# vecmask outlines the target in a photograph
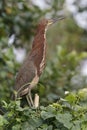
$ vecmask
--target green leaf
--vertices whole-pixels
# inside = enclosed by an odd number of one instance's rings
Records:
[[[81,122],[79,121],[75,121],[74,120],[73,125],[71,129],[72,130],[81,130]]]
[[[43,124],[38,130],[48,130],[48,125],[47,124]]]
[[[50,112],[42,111],[41,114],[42,119],[47,120],[45,119],[51,118],[56,116],[53,114],[49,111]]]
[[[76,95],[73,93],[69,93],[71,94],[67,95],[65,99],[72,105],[74,105],[76,103],[77,99]]]
[[[33,128],[36,128],[40,126],[41,124],[42,126],[42,120],[39,118],[32,118],[34,119],[29,119],[29,123],[32,127],[33,125]]]
[[[61,123],[67,128],[70,129],[72,126],[73,125],[71,121],[72,121],[72,115],[69,113],[67,113],[61,114],[60,113],[56,115],[56,119]]]
[[[41,117],[45,120],[49,118],[55,117],[56,113],[55,107],[54,107],[50,105],[47,107],[46,106],[46,111],[43,110],[41,113]]]
[[[16,124],[18,125],[14,125],[12,128],[12,130],[20,130],[21,128],[21,124]]]
[[[85,123],[84,121],[81,125],[81,130],[87,130],[87,120]]]
[[[8,124],[8,122],[4,117],[0,115],[0,127],[4,126],[4,125]]]
[[[46,130],[53,130],[53,126],[51,125],[47,127],[49,128]]]

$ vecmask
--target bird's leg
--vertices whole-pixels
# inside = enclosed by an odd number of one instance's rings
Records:
[[[29,107],[31,107],[31,103],[29,99],[28,95],[27,93],[26,97]]]
[[[31,90],[29,88],[28,98],[29,96],[30,101],[32,106],[34,106],[33,100],[31,94]]]
[[[33,106],[34,108],[34,105],[31,94],[31,90],[29,88],[29,91],[27,95],[26,94],[27,101],[30,107],[32,107]]]

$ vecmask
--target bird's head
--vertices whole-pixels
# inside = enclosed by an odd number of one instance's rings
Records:
[[[48,19],[47,22],[47,26],[49,26],[59,21],[60,20],[64,19],[66,17],[60,17],[58,18]]]
[[[58,22],[60,20],[64,19],[66,17],[62,17],[62,16],[58,18],[49,19],[45,19],[41,20],[38,27],[40,28],[38,29],[47,29],[48,27],[56,22]]]

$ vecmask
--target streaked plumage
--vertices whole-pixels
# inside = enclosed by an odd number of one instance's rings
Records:
[[[36,35],[33,42],[31,52],[29,53],[28,54],[25,60],[24,61],[24,62],[19,71],[16,78],[15,89],[17,92],[17,97],[23,96],[28,94],[29,93],[30,100],[31,100],[31,97],[30,93],[31,89],[33,89],[35,87],[39,80],[39,78],[45,67],[46,57],[46,36],[45,36],[48,25],[52,24],[53,23],[57,20],[47,20],[45,19],[41,21],[38,26],[37,30]],[[58,20],[62,19],[63,18],[59,18]],[[31,102],[33,101],[31,101],[29,101]],[[32,106],[32,103],[31,104]]]
[[[29,90],[27,89],[31,89],[38,83],[39,79],[40,76],[43,71],[43,70],[45,66],[45,62],[46,50],[46,46],[45,31],[45,27],[47,24],[47,20],[43,20],[43,22],[41,21],[37,29],[37,33],[34,39],[31,52],[29,53],[24,61],[24,62],[19,71],[16,78],[15,90],[18,92],[18,97],[22,96],[27,94]],[[26,86],[22,88],[23,84],[24,85],[28,83],[30,83],[30,85],[26,85]]]

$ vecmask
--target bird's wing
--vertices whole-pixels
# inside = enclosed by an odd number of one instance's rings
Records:
[[[25,90],[25,89],[29,87],[30,86],[25,84],[30,84],[35,76],[36,74],[35,66],[34,65],[30,59],[29,62],[27,58],[24,63],[20,69],[17,75],[16,80],[15,89],[17,92],[20,91],[20,93]],[[22,86],[26,85],[25,86],[25,87]]]

